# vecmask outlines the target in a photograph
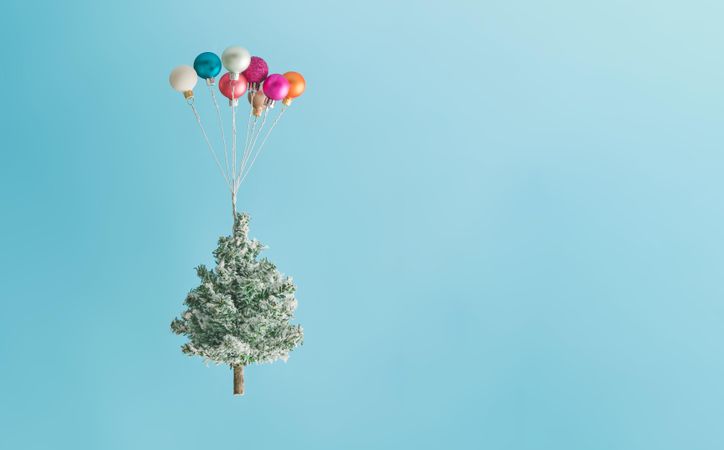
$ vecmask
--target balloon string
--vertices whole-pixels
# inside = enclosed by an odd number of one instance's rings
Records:
[[[235,94],[235,86],[236,85],[232,84],[231,106],[232,110],[232,177],[233,181],[232,188],[236,185],[236,140],[237,136],[236,123],[236,105],[234,100]]]
[[[224,128],[219,105],[212,85],[208,86],[217,114],[217,116],[224,148],[224,152],[225,166],[228,180],[228,175],[230,171],[228,152],[227,140],[226,142]]]
[[[223,170],[218,158],[217,157],[215,152],[206,132],[201,120],[200,116],[193,103],[189,103],[193,113],[200,128],[209,150],[215,162],[226,182],[228,186],[231,190],[232,186],[227,176]]]
[[[261,153],[264,148],[264,146],[271,133],[279,121],[286,110],[287,110],[288,106],[284,105],[272,124],[261,143],[254,156],[250,163],[248,168],[241,178],[239,185],[243,182],[248,175],[258,157]]]
[[[240,173],[242,172],[244,167],[246,163],[246,156],[248,153],[249,145],[252,140],[252,137],[256,131],[258,122],[258,117],[255,116],[252,122],[252,126],[250,130],[247,134],[247,141],[245,145],[244,152],[244,156],[242,159],[240,167]],[[239,183],[238,183],[234,187],[238,190]]]
[[[251,92],[252,96],[250,102],[250,106],[248,118],[247,123],[247,127],[245,139],[244,154],[246,154],[247,149],[250,135],[250,131],[253,113],[254,108],[253,105],[253,98],[255,93]]]
[[[239,169],[239,175],[240,179],[249,157],[251,153],[250,142],[251,144],[251,137],[249,133],[247,133],[248,140],[245,146],[243,157]],[[253,97],[252,102],[250,106],[250,118],[253,112]],[[255,116],[255,126],[257,119]],[[240,184],[240,180],[237,185]],[[263,121],[262,124],[263,127]]]
[[[264,116],[258,129],[252,139],[250,143],[249,150],[248,154],[251,155],[258,139],[262,131],[267,120],[268,115],[269,111],[269,108],[266,108],[264,112]],[[243,180],[240,172],[239,179],[236,185],[237,190]]]

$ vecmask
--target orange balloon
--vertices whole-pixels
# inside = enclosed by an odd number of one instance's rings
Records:
[[[286,98],[290,99],[298,97],[304,92],[305,88],[305,80],[301,74],[297,72],[291,71],[283,74],[284,77],[288,80],[290,84],[290,88]]]

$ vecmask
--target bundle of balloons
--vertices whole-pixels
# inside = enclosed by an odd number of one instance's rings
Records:
[[[205,52],[198,55],[193,62],[193,66],[183,65],[176,67],[169,76],[169,81],[173,89],[183,94],[195,117],[210,152],[231,192],[234,215],[236,210],[236,196],[240,185],[246,178],[274,128],[286,110],[305,90],[305,80],[299,72],[291,71],[281,74],[269,74],[268,64],[263,58],[250,55],[249,51],[242,47],[232,46],[223,51],[221,58],[212,52]],[[194,91],[199,77],[205,79],[216,110],[224,149],[224,166],[221,162],[209,138],[198,111],[194,105],[195,99]],[[224,131],[224,126],[220,108],[215,95],[214,86],[223,66],[227,71],[218,81],[218,90],[228,99],[231,112],[231,127],[232,135],[231,150],[229,151]],[[246,137],[243,150],[237,151],[236,109],[243,94],[247,94],[249,109]],[[268,129],[264,129],[270,112],[280,100],[282,106]]]

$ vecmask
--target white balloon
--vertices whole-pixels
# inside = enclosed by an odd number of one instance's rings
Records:
[[[222,54],[222,63],[227,70],[231,73],[236,74],[243,72],[249,65],[251,61],[251,54],[244,48],[236,46],[227,48]]]
[[[196,72],[191,66],[185,65],[174,68],[169,77],[169,81],[173,89],[180,92],[192,91],[197,83],[198,79]]]

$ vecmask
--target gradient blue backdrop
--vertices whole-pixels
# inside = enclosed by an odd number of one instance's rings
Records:
[[[557,449],[720,449],[724,447],[724,314],[723,87],[724,7],[721,1],[538,1],[366,2],[312,1],[239,2],[121,1],[9,2],[2,12],[2,91],[0,383],[0,449]],[[252,215],[252,234],[271,247],[267,255],[298,282],[298,320],[306,329],[306,343],[285,363],[248,368],[246,397],[232,398],[230,371],[180,354],[182,339],[170,333],[169,323],[196,282],[193,266],[209,262],[217,237],[230,229],[229,201],[184,100],[167,86],[168,71],[207,50],[219,51],[238,43],[267,58],[275,71],[298,70],[306,76],[309,89],[283,120],[240,195],[240,207]],[[214,124],[203,85],[197,89],[203,116]]]

